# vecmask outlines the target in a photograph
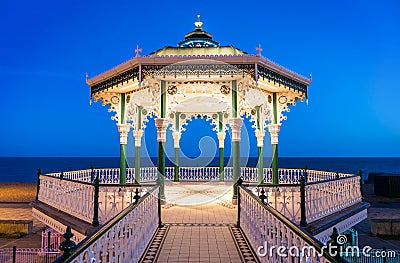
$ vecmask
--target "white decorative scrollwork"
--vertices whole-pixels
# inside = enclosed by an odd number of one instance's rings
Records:
[[[121,103],[120,94],[118,93],[111,92],[107,93],[97,93],[93,95],[94,102],[101,101],[102,105],[103,106],[104,106],[108,105],[109,107],[108,112],[115,112],[116,114],[111,117],[111,120],[115,120],[118,124],[120,120],[121,108]],[[118,97],[118,100],[114,99]]]

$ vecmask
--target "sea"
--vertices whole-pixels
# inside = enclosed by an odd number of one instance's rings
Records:
[[[119,157],[0,157],[0,182],[37,182],[37,171],[40,167],[43,173],[67,171],[72,170],[88,169],[92,166],[96,168],[108,168],[119,167]],[[339,157],[335,158],[329,157],[283,157],[279,159],[279,168],[304,168],[306,165],[308,169],[325,170],[357,174],[358,169],[362,170],[364,179],[368,179],[368,174],[372,172],[400,174],[400,157],[381,157],[377,158],[373,157],[353,157],[349,158],[345,157]],[[180,166],[219,166],[219,158],[210,158],[202,157],[200,158],[180,158]],[[141,158],[141,166],[146,167],[157,166],[157,157]],[[257,158],[240,158],[241,166],[256,167],[257,163]],[[127,158],[128,167],[134,167],[134,158]],[[264,162],[264,167],[270,167],[271,160],[265,157]],[[232,162],[229,158],[225,158],[225,165],[230,166]],[[167,167],[174,165],[171,160],[167,158],[166,163]]]

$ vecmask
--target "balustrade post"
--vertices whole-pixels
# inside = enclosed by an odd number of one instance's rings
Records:
[[[66,231],[63,235],[63,237],[66,239],[62,242],[61,243],[59,249],[64,252],[63,253],[62,256],[55,261],[56,262],[62,262],[70,256],[72,251],[76,248],[76,243],[71,240],[71,239],[74,235],[72,233],[70,225],[69,227],[68,225]]]
[[[90,182],[93,182],[95,178],[94,177],[94,167],[92,164],[90,168],[91,170],[91,177]]]
[[[135,203],[136,205],[139,201],[140,197],[139,193],[139,189],[137,188],[136,187],[135,196],[132,198],[135,199]]]
[[[240,143],[240,138],[241,128],[243,124],[243,119],[238,117],[239,118],[235,117],[230,120],[230,125],[232,129],[232,148],[233,154],[232,152],[233,160],[233,172],[232,176],[233,182],[233,192],[232,203],[236,205],[237,199],[237,191],[238,191],[236,183],[240,176]]]
[[[63,180],[64,177],[64,173],[62,171],[60,174],[60,180]]]
[[[305,193],[306,181],[303,175],[299,180],[300,182],[300,207],[301,215],[300,226],[303,227],[307,226],[306,213],[306,195]]]
[[[238,192],[237,199],[238,197],[238,207],[237,211],[238,209],[237,222],[237,226],[239,229],[240,225],[240,219],[241,207],[240,192],[240,188],[242,185],[243,181],[241,177],[240,176],[237,182]]]
[[[308,167],[309,166],[305,165],[304,170],[304,175],[303,175],[305,183],[306,182],[308,182]],[[299,179],[300,181],[301,176]]]
[[[41,169],[39,168],[37,172],[37,191],[36,195],[35,200],[38,201],[38,197],[40,189],[40,176],[42,173]]]
[[[360,178],[360,192],[362,200],[364,199],[363,194],[364,190],[363,192],[363,176],[362,171],[360,168],[358,171],[358,175]]]
[[[98,176],[97,176],[94,181],[94,201],[93,214],[93,218],[92,225],[95,226],[99,226],[98,214],[99,206],[99,183],[100,181]]]
[[[265,204],[265,199],[268,197],[266,197],[264,188],[262,188],[260,192],[262,194],[260,195],[259,196],[259,197],[262,203]]]

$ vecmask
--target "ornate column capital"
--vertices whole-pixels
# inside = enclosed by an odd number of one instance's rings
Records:
[[[243,119],[239,117],[237,118],[231,118],[229,121],[229,125],[231,126],[232,132],[232,141],[235,142],[235,141],[239,142],[240,140],[241,128],[243,124]]]
[[[141,139],[144,133],[145,132],[141,129],[137,129],[139,130],[134,130],[133,133],[135,140],[135,147],[141,147]]]
[[[125,144],[126,146],[127,142],[128,134],[130,130],[131,126],[128,124],[118,124],[118,130],[120,134],[120,144]]]
[[[218,132],[217,135],[219,143],[219,148],[224,148],[224,141],[226,136],[225,132]]]
[[[168,124],[169,124],[167,119],[165,118],[156,118],[155,121],[155,125],[157,129],[157,142],[166,142],[166,131]]]
[[[264,143],[265,130],[263,129],[256,129],[255,131],[255,135],[257,139],[257,147],[263,147]]]
[[[174,131],[172,134],[174,142],[174,148],[180,148],[179,141],[180,143],[181,133],[178,131]]]
[[[278,137],[280,129],[281,124],[270,124],[267,126],[271,136],[271,144],[278,144]]]

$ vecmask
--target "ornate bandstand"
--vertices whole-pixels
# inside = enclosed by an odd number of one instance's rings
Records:
[[[33,215],[62,234],[68,226],[66,238],[69,243],[62,246],[64,262],[87,262],[91,258],[103,262],[135,262],[143,260],[143,255],[154,236],[163,229],[161,214],[166,198],[166,179],[174,184],[204,182],[230,185],[232,195],[228,200],[237,210],[237,227],[247,238],[249,246],[255,251],[260,244],[267,241],[269,245],[290,244],[301,247],[311,246],[321,249],[323,245],[329,243],[333,233],[342,233],[366,218],[367,204],[362,201],[362,180],[360,175],[302,169],[283,169],[278,167],[278,140],[280,128],[291,106],[308,99],[308,90],[311,80],[262,57],[260,45],[255,55],[246,53],[232,46],[220,46],[203,27],[199,15],[194,28],[176,47],[167,46],[145,56],[140,56],[141,50],[137,45],[135,57],[86,81],[90,88],[91,102],[100,102],[116,115],[111,117],[116,123],[120,137],[120,168],[92,169],[45,174],[38,173],[38,194],[33,206]],[[181,135],[191,120],[200,117],[209,121],[217,135],[219,150],[219,167],[180,167],[179,152]],[[258,162],[256,167],[240,167],[240,153],[241,133],[244,117],[251,120],[257,142]],[[152,119],[156,123],[158,148],[158,167],[141,167],[140,150],[147,122]],[[301,254],[289,262],[344,262],[324,252],[317,256]],[[128,135],[133,132],[135,151],[135,167],[127,167],[127,153]],[[263,161],[264,138],[268,131],[270,135],[272,154],[272,164],[266,166]],[[228,131],[231,135],[232,166],[225,166],[224,146]],[[166,167],[166,140],[173,140],[174,154],[173,167]],[[282,262],[275,258],[257,258],[264,262]],[[167,129],[172,130],[172,138],[167,138]],[[69,246],[73,240],[78,244]]]
[[[218,136],[220,164],[219,171],[219,180],[224,181],[224,142],[227,130],[231,129],[232,151],[232,179],[235,183],[240,176],[239,157],[239,149],[243,116],[248,116],[254,124],[254,135],[257,139],[259,161],[258,183],[264,182],[263,173],[263,145],[266,128],[270,133],[272,149],[272,182],[278,184],[278,137],[282,121],[286,119],[283,113],[289,111],[289,106],[307,98],[307,90],[311,80],[285,68],[261,56],[261,48],[257,47],[258,55],[250,55],[232,46],[220,46],[218,42],[212,39],[212,35],[202,30],[202,23],[199,19],[195,24],[195,30],[185,35],[185,40],[179,43],[177,47],[166,47],[146,56],[139,55],[140,50],[137,46],[135,57],[124,63],[99,75],[87,80],[93,100],[109,106],[111,111],[117,113],[111,118],[116,121],[120,137],[120,183],[126,183],[126,148],[128,133],[132,130],[134,136],[136,151],[135,166],[136,182],[140,182],[140,150],[142,138],[149,117],[154,116],[159,146],[158,167],[161,178],[165,178],[165,153],[166,131],[168,127],[173,131],[172,135],[174,142],[175,154],[174,181],[179,181],[179,152],[181,133],[185,130],[184,126],[193,118],[200,116],[210,120]],[[233,199],[237,198],[236,190],[233,195]]]

